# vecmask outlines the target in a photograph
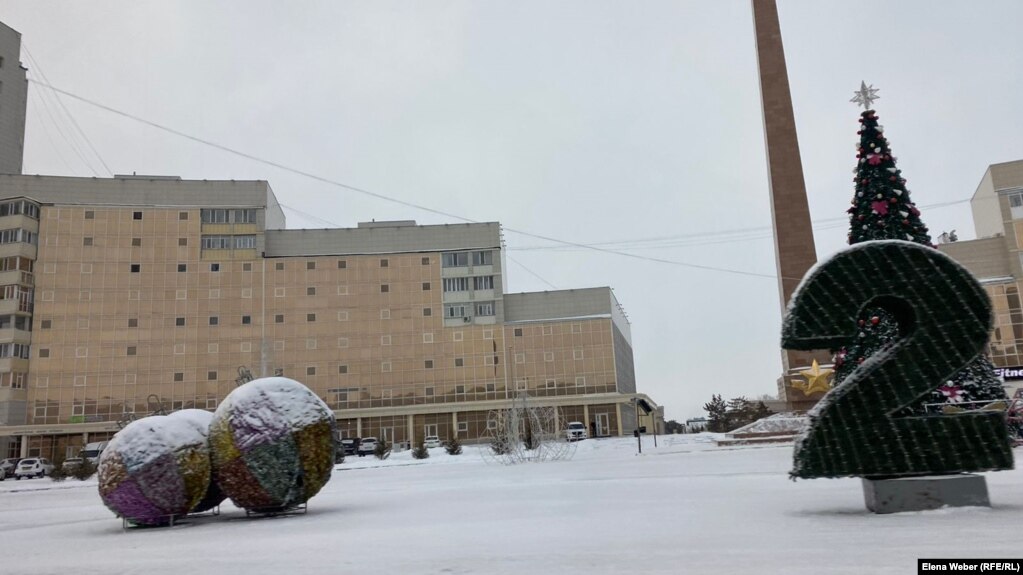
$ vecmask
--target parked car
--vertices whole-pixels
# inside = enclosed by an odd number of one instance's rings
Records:
[[[80,457],[72,457],[65,460],[62,465],[62,470],[66,472],[71,472],[77,467],[81,465],[84,460]]]
[[[377,438],[373,437],[367,437],[361,439],[357,447],[357,452],[358,456],[373,455],[377,444]]]
[[[47,458],[27,458],[18,463],[15,473],[15,479],[19,480],[25,477],[43,477],[52,473],[54,466]]]
[[[110,441],[102,441],[100,442],[87,443],[80,453],[81,457],[87,459],[94,464],[98,464],[99,457]]]
[[[361,439],[353,436],[348,438],[344,438],[340,440],[341,449],[344,455],[356,455]]]
[[[442,444],[438,436],[434,435],[426,436],[424,442],[424,446],[427,448],[432,448],[441,447]]]
[[[569,442],[583,440],[588,438],[588,433],[583,422],[569,422],[566,431],[566,437]]]
[[[1,481],[9,477],[13,477],[18,463],[21,461],[21,458],[7,458],[0,461],[0,481]]]

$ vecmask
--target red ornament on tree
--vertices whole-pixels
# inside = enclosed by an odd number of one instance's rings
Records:
[[[873,316],[872,318],[871,316],[871,321],[872,325],[878,325],[879,321],[880,323],[880,318],[877,316]]]

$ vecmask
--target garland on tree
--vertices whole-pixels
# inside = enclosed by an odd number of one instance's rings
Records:
[[[933,247],[929,231],[920,218],[920,212],[912,201],[904,178],[899,170],[875,111],[867,110],[861,114],[855,174],[855,193],[849,209],[850,221],[848,243],[852,245],[866,241],[898,239]],[[943,404],[986,402],[1007,399],[1004,389],[994,372],[994,367],[986,355],[980,355],[942,386],[925,397],[909,411],[916,413],[940,413]],[[869,308],[857,319],[858,330],[853,340],[835,354],[835,385],[839,383],[868,358],[887,346],[898,337],[898,326],[893,317],[882,308]]]

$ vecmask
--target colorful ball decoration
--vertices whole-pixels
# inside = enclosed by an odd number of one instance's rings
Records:
[[[206,435],[187,419],[167,416],[152,416],[132,422],[114,436],[100,457],[98,469],[99,493],[104,504],[117,515],[136,525],[161,525],[169,523],[176,516],[184,515],[191,511],[207,492],[211,477],[211,464]]]
[[[207,438],[207,448],[209,429],[213,420],[213,412],[197,409],[186,409],[170,413],[171,418],[184,419]],[[191,512],[198,513],[212,510],[221,504],[227,497],[212,478],[212,473],[204,497],[192,508]]]
[[[257,512],[277,511],[301,505],[316,494],[329,480],[333,469],[337,435],[334,414],[318,396],[299,382],[284,377],[270,377],[251,381],[237,388],[226,397],[215,412],[209,435],[215,481],[223,491],[238,507]]]

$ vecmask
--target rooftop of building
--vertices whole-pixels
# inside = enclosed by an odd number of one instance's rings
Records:
[[[384,254],[393,253],[421,253],[460,250],[483,249],[500,249],[502,244],[500,224],[495,222],[425,225],[418,225],[411,220],[388,222],[362,222],[355,228],[269,230],[265,232],[265,257]]]
[[[631,328],[627,317],[611,287],[601,287],[503,294],[505,323],[524,323],[546,321],[566,321],[583,319],[610,318],[631,344]]]
[[[173,176],[151,176],[125,175],[109,178],[0,174],[0,198],[25,197],[43,204],[64,205],[96,205],[155,207],[207,206],[226,207],[280,207],[268,182],[261,180],[188,180]]]

